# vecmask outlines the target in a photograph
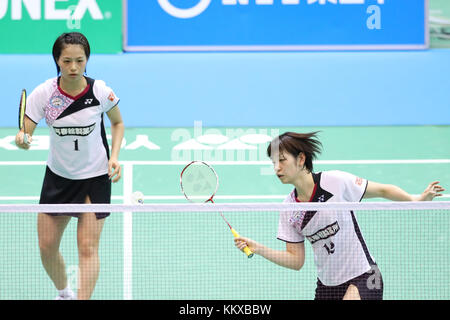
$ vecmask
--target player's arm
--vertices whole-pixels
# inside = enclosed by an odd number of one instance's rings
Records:
[[[22,149],[28,150],[30,148],[30,144],[32,140],[32,136],[36,127],[36,123],[31,120],[25,115],[24,120],[26,130],[26,134],[28,134],[28,142],[30,143],[24,143],[24,134],[23,129],[21,130],[16,134],[15,141],[16,146]]]
[[[116,182],[120,179],[121,175],[121,168],[118,160],[120,149],[122,142],[124,134],[124,126],[120,111],[117,105],[107,112],[108,117],[111,123],[111,127],[112,143],[111,154],[108,166],[109,166],[108,170],[110,178],[112,182]]]
[[[367,188],[363,198],[374,198],[378,197],[387,199],[395,201],[431,201],[434,197],[443,195],[440,193],[446,190],[437,184],[440,183],[437,181],[430,183],[422,194],[417,196],[411,195],[399,187],[391,184],[384,184],[368,181]]]
[[[242,237],[239,237],[235,239],[236,248],[237,247],[241,250],[247,245],[253,253],[263,256],[266,259],[283,267],[284,267],[296,270],[300,270],[304,264],[305,256],[304,243],[286,243],[286,250],[284,251],[271,249],[251,239]]]

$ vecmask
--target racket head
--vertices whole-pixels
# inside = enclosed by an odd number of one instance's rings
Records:
[[[25,89],[22,89],[19,106],[18,122],[19,130],[25,129],[24,128],[24,121],[26,108],[26,104],[27,94]]]
[[[188,201],[195,203],[203,203],[211,201],[216,193],[218,188],[219,182],[218,176],[214,169],[210,165],[203,161],[192,161],[183,169],[180,175],[180,183],[182,192]]]

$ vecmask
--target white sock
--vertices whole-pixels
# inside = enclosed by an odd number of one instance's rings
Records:
[[[66,287],[65,289],[59,290],[58,291],[59,296],[69,296],[73,295],[73,293],[71,289],[69,288],[71,287]]]

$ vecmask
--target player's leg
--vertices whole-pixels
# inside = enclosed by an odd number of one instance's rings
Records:
[[[64,260],[59,250],[61,240],[64,231],[71,217],[67,216],[53,216],[43,213],[38,213],[38,237],[41,260],[44,268],[58,290],[64,290],[67,286],[67,278]]]
[[[104,224],[104,219],[97,219],[95,213],[82,213],[79,218],[77,230],[77,236],[79,260],[79,286],[77,298],[81,300],[90,299],[96,284],[98,277],[100,266],[98,251],[101,232]],[[89,198],[87,195],[86,203],[91,203]]]
[[[345,300],[383,300],[383,282],[381,274],[378,269],[377,265],[373,265],[371,269],[366,273],[351,280],[347,283],[348,287],[345,294],[343,298]]]
[[[343,298],[343,300],[361,300],[361,299],[358,288],[355,285],[351,284],[348,287],[346,292]]]

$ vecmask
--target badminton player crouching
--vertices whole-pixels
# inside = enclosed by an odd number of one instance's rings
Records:
[[[119,150],[123,138],[124,128],[118,105],[119,100],[111,89],[102,81],[92,79],[85,76],[87,62],[90,55],[90,47],[87,39],[81,33],[74,32],[61,34],[53,45],[53,57],[56,64],[58,76],[42,83],[31,94],[27,102],[25,122],[31,141],[34,130],[38,122],[44,117],[50,129],[50,150],[40,198],[40,204],[87,203],[110,203],[111,195],[111,182],[117,182],[121,176],[121,168],[118,161]],[[89,299],[93,293],[100,269],[98,251],[100,236],[105,219],[110,213],[91,213],[38,214],[38,235],[41,258],[44,268],[58,290],[57,299]],[[76,295],[68,286],[65,264],[59,248],[63,233],[72,216],[78,218],[77,239],[79,267],[78,291]],[[112,145],[110,156],[103,120],[103,113],[108,115],[111,123]],[[30,146],[23,141],[23,131],[16,134],[16,146],[27,150]]]
[[[331,300],[352,299],[383,299],[383,281],[374,259],[370,254],[362,235],[353,211],[308,211],[306,212],[280,212],[277,238],[286,242],[286,251],[280,251],[269,248],[249,238],[240,237],[235,239],[236,246],[242,250],[246,245],[255,253],[283,267],[299,270],[303,266],[305,259],[304,239],[308,239],[312,246],[318,277],[315,295],[316,300],[333,299]],[[305,202],[358,202],[365,198],[379,197],[397,201],[428,201],[441,194],[444,189],[436,182],[432,182],[421,195],[414,197],[397,186],[372,182],[341,171],[333,171],[313,172],[313,161],[320,150],[321,144],[317,137],[317,132],[305,134],[286,132],[273,140],[266,150],[274,165],[275,173],[283,184],[291,184],[295,187],[285,200],[286,203]]]

